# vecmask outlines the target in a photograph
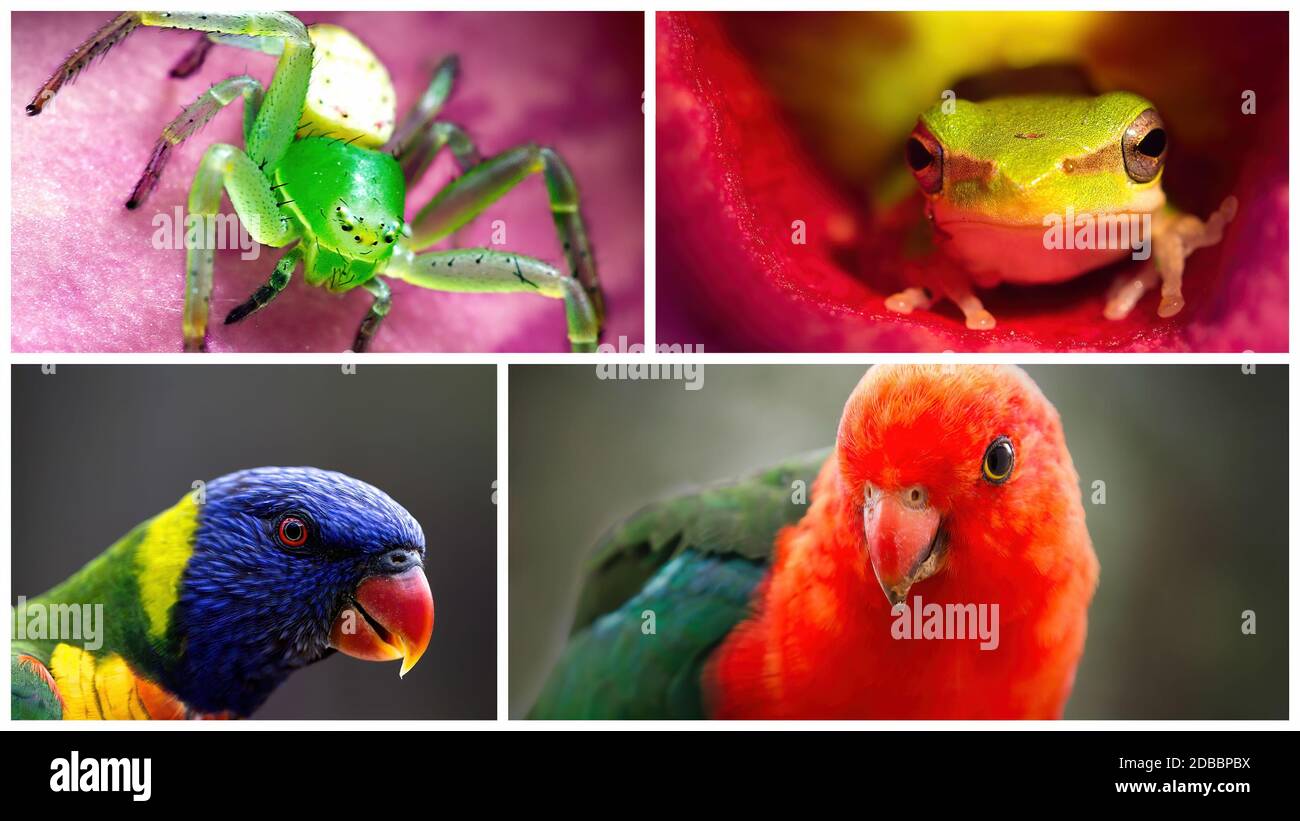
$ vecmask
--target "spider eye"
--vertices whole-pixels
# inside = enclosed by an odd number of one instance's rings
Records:
[[[385,242],[389,244],[394,243],[395,239],[394,235],[390,234],[386,234],[383,238]]]
[[[1015,458],[1013,445],[1008,437],[1000,435],[991,442],[985,452],[982,465],[982,474],[984,479],[992,484],[1001,484],[1008,480],[1014,467]]]
[[[354,226],[348,222],[343,222],[341,225],[342,230],[346,232],[351,232]]]
[[[287,515],[280,520],[277,527],[277,534],[281,544],[287,547],[300,547],[307,542],[309,535],[309,529],[305,520],[297,515]]]

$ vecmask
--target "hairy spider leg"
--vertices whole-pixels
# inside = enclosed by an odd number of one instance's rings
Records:
[[[180,79],[189,77],[201,68],[211,48],[216,44],[207,34],[200,34],[193,44],[169,71],[169,77]]]
[[[36,116],[60,90],[86,69],[95,58],[103,56],[140,26],[182,29],[249,38],[271,38],[281,41],[279,65],[247,138],[247,152],[258,164],[272,164],[282,155],[294,136],[311,68],[312,46],[305,27],[294,16],[280,12],[224,13],[135,11],[122,13],[102,27],[71,52],[36,94],[26,110],[29,115]]]
[[[603,322],[604,306],[596,268],[579,205],[577,187],[567,166],[557,153],[550,149],[530,144],[512,149],[483,161],[447,185],[419,212],[411,223],[410,247],[417,249],[426,248],[452,233],[479,215],[483,210],[532,174],[541,172],[544,179],[553,220],[563,248],[569,274],[580,283],[595,313],[598,326]]]
[[[352,347],[353,351],[358,353],[365,352],[371,340],[383,319],[389,312],[392,300],[390,287],[380,277],[376,276],[362,285],[374,298],[373,304],[359,327]]]
[[[241,221],[255,241],[265,246],[282,247],[300,236],[297,225],[281,207],[269,180],[251,158],[234,146],[217,143],[207,150],[197,172],[189,195],[188,210],[191,215],[198,215],[203,226],[215,222],[224,189]],[[182,322],[185,351],[204,351],[213,273],[214,251],[211,242],[187,242],[185,303]],[[205,229],[203,237],[213,234]]]
[[[261,309],[282,292],[288,285],[292,275],[302,260],[304,255],[301,245],[297,245],[292,248],[280,259],[267,282],[251,295],[249,299],[229,312],[223,323],[228,325],[239,321]]]
[[[264,37],[243,35],[232,35],[214,32],[200,34],[193,44],[173,66],[169,73],[170,77],[179,79],[191,76],[201,68],[214,44],[222,44],[276,56],[280,56],[282,52],[282,45],[281,41]]]
[[[568,337],[575,352],[594,352],[601,322],[587,293],[576,279],[537,259],[480,248],[417,254],[399,242],[383,275],[421,287],[446,292],[473,293],[532,293],[554,299],[562,299],[565,304]]]
[[[435,70],[432,81],[420,99],[397,126],[393,136],[381,149],[393,155],[401,167],[409,189],[418,182],[436,157],[444,148],[448,149],[462,172],[482,162],[482,157],[468,134],[458,125],[436,119],[450,93],[459,69],[458,58],[453,55],[443,59]]]
[[[215,85],[201,95],[165,127],[140,178],[126,203],[127,209],[135,209],[144,203],[157,186],[164,168],[174,149],[196,133],[227,105],[242,96],[244,103],[244,120],[243,133],[246,141],[252,128],[265,91],[259,81],[247,75],[239,75],[227,79]]]

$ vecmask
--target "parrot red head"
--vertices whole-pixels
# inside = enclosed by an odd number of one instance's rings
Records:
[[[1078,479],[1066,446],[1058,414],[1029,377],[1016,367],[950,365],[918,366],[877,365],[868,371],[848,400],[840,425],[836,455],[839,477],[839,536],[856,547],[892,606],[904,600],[913,586],[935,576],[959,583],[965,599],[982,596],[996,600],[1024,574],[1057,578],[1084,565],[1095,579],[1096,563],[1084,524]]]

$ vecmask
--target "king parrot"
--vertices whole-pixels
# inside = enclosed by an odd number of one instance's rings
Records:
[[[13,614],[16,638],[11,648],[12,716],[16,719],[132,719],[243,718],[253,713],[289,674],[336,651],[367,660],[402,660],[402,676],[417,662],[429,643],[434,621],[433,599],[423,569],[425,541],[421,527],[405,509],[379,489],[340,473],[312,468],[266,467],[235,472],[202,485],[168,509],[139,525],[61,584],[33,599],[20,601]]]
[[[1080,488],[1057,412],[1026,373],[1012,366],[876,366],[865,374],[846,402],[833,449],[781,463],[754,476],[649,506],[612,529],[597,547],[581,592],[570,639],[528,717],[535,718],[1007,719],[1061,717],[1084,647],[1087,611],[1100,571],[1085,524]],[[974,635],[975,614],[995,631],[991,642]]]

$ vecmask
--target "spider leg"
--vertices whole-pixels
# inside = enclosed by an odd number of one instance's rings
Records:
[[[457,125],[446,121],[435,121],[414,135],[411,141],[401,152],[394,155],[402,169],[408,188],[412,187],[421,179],[436,157],[445,148],[449,150],[462,173],[466,172],[483,161],[481,154],[467,133]]]
[[[531,293],[554,299],[562,299],[565,303],[568,337],[575,352],[589,352],[594,350],[598,338],[600,321],[595,307],[579,281],[544,262],[528,257],[486,249],[465,249],[417,254],[399,244],[383,274],[431,290],[464,293]]]
[[[529,176],[540,172],[544,177],[552,217],[563,248],[569,275],[581,283],[596,313],[598,323],[603,320],[604,306],[596,268],[579,205],[577,187],[570,171],[559,155],[551,149],[526,144],[492,157],[473,167],[442,189],[412,220],[410,245],[414,248],[425,248],[452,233],[476,217],[486,208]]]
[[[145,169],[126,203],[127,209],[135,209],[145,201],[157,186],[163,170],[174,148],[196,133],[227,105],[242,96],[244,100],[244,130],[247,137],[255,121],[264,93],[262,85],[251,76],[241,75],[226,79],[206,91],[163,129]]]
[[[381,149],[395,156],[402,168],[409,187],[414,185],[422,176],[434,158],[444,147],[449,148],[462,171],[481,162],[481,157],[472,141],[461,128],[451,123],[438,122],[436,118],[449,95],[459,70],[458,58],[453,55],[443,59],[436,68],[430,84],[422,96],[398,125],[393,135]]]
[[[278,56],[282,53],[282,41],[262,36],[230,35],[215,33],[201,33],[190,48],[186,51],[169,72],[171,78],[185,78],[191,76],[201,68],[213,46],[219,43]]]
[[[169,72],[169,76],[173,78],[187,78],[199,70],[205,61],[208,53],[215,44],[206,34],[200,34],[191,47],[172,68]]]
[[[305,26],[290,14],[278,12],[219,13],[181,12],[137,12],[123,13],[104,25],[73,51],[37,92],[25,111],[32,116],[40,114],[46,104],[68,83],[86,69],[95,58],[104,55],[141,25],[167,28],[186,29],[218,35],[221,39],[250,44],[274,40],[277,46],[264,45],[263,50],[280,52],[276,71],[252,126],[248,129],[247,146],[249,156],[262,168],[277,164],[294,138],[311,73],[313,48]]]
[[[193,241],[187,241],[185,301],[182,322],[185,351],[204,350],[212,282],[215,244],[207,239],[218,235],[219,208],[223,189],[227,194],[241,221],[254,240],[266,246],[280,247],[299,237],[296,223],[282,210],[269,181],[255,162],[241,150],[231,145],[218,143],[210,147],[205,154],[192,184],[188,205],[188,233],[195,235]]]
[[[383,319],[388,313],[391,307],[391,290],[386,282],[377,276],[365,282],[363,287],[374,296],[374,303],[359,327],[352,349],[356,353],[365,352],[371,340]]]
[[[238,322],[264,307],[287,287],[294,271],[302,260],[303,252],[301,246],[295,246],[280,259],[267,282],[251,295],[249,299],[229,312],[223,323],[228,325]]]

